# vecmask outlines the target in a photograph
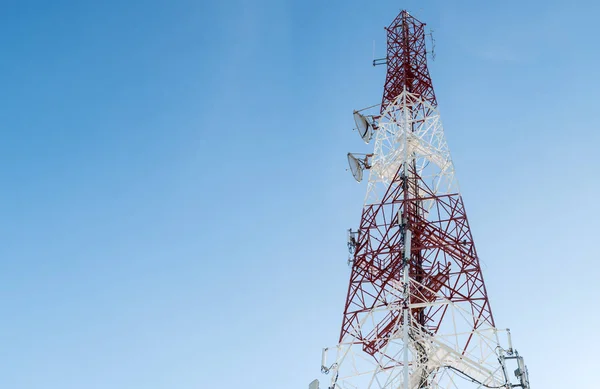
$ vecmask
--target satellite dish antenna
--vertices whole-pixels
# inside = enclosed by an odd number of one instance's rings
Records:
[[[368,164],[368,157],[372,156],[372,154],[366,155],[364,159],[359,159],[353,153],[348,153],[347,156],[350,170],[353,176],[357,182],[361,182],[363,177],[363,173],[364,169],[369,169],[370,167]]]
[[[353,112],[354,120],[359,134],[365,143],[369,143],[372,137],[373,131],[373,126],[367,118],[367,117],[356,111]]]

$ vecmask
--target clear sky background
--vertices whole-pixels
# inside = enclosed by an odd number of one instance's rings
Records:
[[[597,1],[265,1],[5,1],[0,12],[0,383],[2,389],[112,389],[305,388],[313,378],[330,379],[319,373],[321,347],[336,345],[348,280],[346,229],[358,225],[366,184],[357,184],[346,170],[346,153],[368,151],[352,129],[352,110],[380,102],[385,67],[371,68],[374,40],[376,57],[384,57],[385,27],[405,7],[434,30],[437,56],[430,69],[497,325],[512,328],[514,344],[527,360],[533,388],[595,387],[600,345],[598,303],[599,129],[597,114],[600,62]]]

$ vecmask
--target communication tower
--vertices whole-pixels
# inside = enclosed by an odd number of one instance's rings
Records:
[[[367,144],[374,138],[374,153],[363,155],[348,153],[350,169],[355,179],[361,182],[364,170],[369,170],[367,190],[358,231],[348,231],[351,272],[338,346],[324,349],[321,371],[331,376],[329,388],[337,389],[514,388],[529,389],[528,373],[522,358],[512,346],[509,330],[498,329],[495,323],[461,195],[454,174],[454,168],[446,141],[428,68],[424,24],[403,10],[387,28],[387,57],[373,62],[388,65],[383,96],[378,112],[373,107],[353,112],[358,133]],[[312,389],[319,389],[319,383],[316,379],[308,386]]]

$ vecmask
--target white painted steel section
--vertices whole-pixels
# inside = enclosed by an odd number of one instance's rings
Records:
[[[417,172],[428,185],[438,194],[458,193],[459,189],[458,184],[454,176],[454,168],[444,135],[439,113],[436,107],[408,92],[404,92],[398,96],[393,104],[389,104],[379,120],[375,137],[374,154],[371,160],[371,166],[365,204],[376,204],[381,201],[381,197],[398,173],[401,165],[412,160],[416,161]],[[415,106],[423,107],[423,110],[411,110]],[[425,116],[424,111],[430,112]]]

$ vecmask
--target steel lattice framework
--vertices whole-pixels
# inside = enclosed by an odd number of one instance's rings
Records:
[[[427,55],[425,43],[425,24],[420,22],[403,10],[387,29],[387,71],[381,107],[381,114],[403,91],[405,87],[407,91],[416,94],[434,106],[438,106],[435,95],[427,64]]]
[[[513,358],[513,350],[500,347],[499,331],[495,325],[465,208],[454,174],[454,168],[444,135],[435,95],[427,66],[424,25],[403,10],[387,29],[387,72],[381,108],[376,118],[375,144],[369,165],[370,171],[367,192],[358,231],[351,244],[352,268],[335,363],[330,366],[323,359],[323,372],[333,372],[331,388],[451,388],[468,387],[509,388],[515,386],[527,388],[529,384],[511,385],[504,360]]]

